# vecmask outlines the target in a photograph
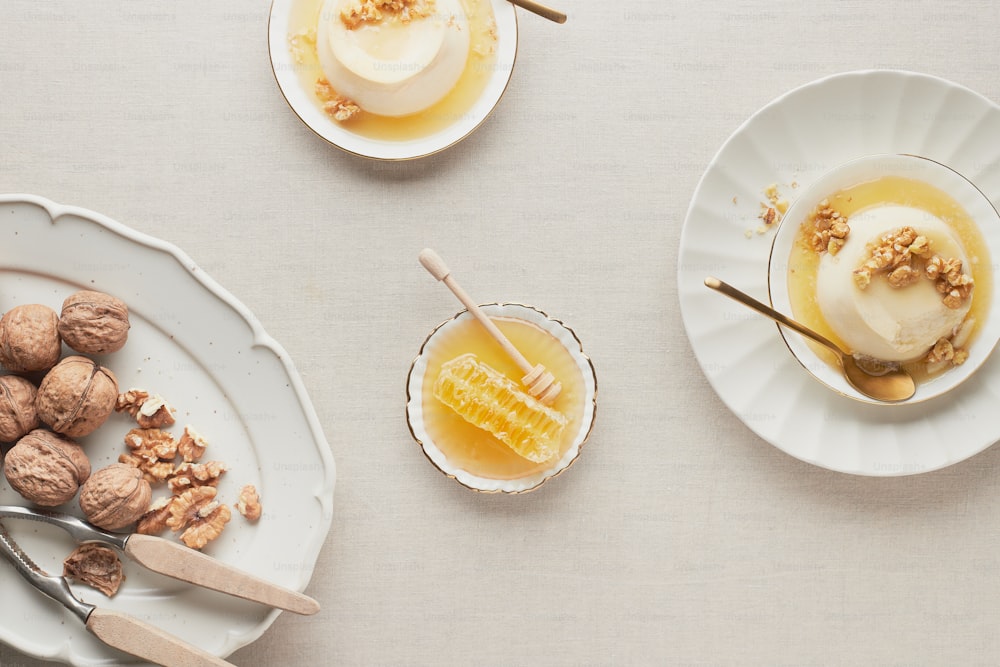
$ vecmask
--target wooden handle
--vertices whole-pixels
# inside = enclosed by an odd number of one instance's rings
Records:
[[[538,3],[531,0],[508,0],[513,4],[542,17],[560,24],[565,23],[567,19],[566,14],[553,9]]]
[[[175,542],[149,535],[133,534],[128,539],[125,546],[125,552],[138,562],[152,570],[199,586],[295,613],[309,615],[317,613],[320,607],[317,601],[301,593],[277,585],[244,572],[211,557]]]
[[[89,614],[86,624],[87,629],[108,645],[143,659],[165,667],[234,667],[231,663],[185,642],[166,632],[137,619],[112,610],[98,608]]]
[[[430,249],[424,249],[419,256],[420,262],[428,272],[438,280],[444,283],[477,320],[486,328],[488,333],[495,339],[526,375],[535,368],[513,345],[471,297],[464,290],[451,275],[450,271],[444,262],[436,252]]]

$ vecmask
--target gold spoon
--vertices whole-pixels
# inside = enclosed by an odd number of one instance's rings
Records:
[[[825,337],[780,313],[743,292],[713,277],[709,277],[704,280],[706,286],[718,291],[787,327],[823,345],[833,351],[839,361],[843,373],[849,384],[864,395],[877,400],[891,403],[905,401],[915,394],[915,384],[913,378],[903,369],[897,365],[852,355],[845,352],[837,345]]]
[[[566,22],[567,16],[563,13],[530,0],[509,0],[512,4],[550,20],[561,24]]]

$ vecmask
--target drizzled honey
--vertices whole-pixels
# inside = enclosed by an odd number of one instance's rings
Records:
[[[489,432],[470,423],[434,396],[433,387],[446,364],[466,354],[474,354],[478,361],[501,373],[517,385],[523,373],[475,319],[467,317],[436,333],[435,344],[427,353],[427,370],[424,377],[422,403],[425,427],[435,444],[452,464],[477,476],[492,479],[516,479],[549,468],[570,446],[580,428],[585,397],[583,376],[574,358],[554,336],[532,323],[513,318],[493,317],[497,326],[531,363],[542,363],[562,384],[562,390],[550,407],[565,416],[567,420],[555,447],[558,453],[549,460],[536,462],[522,456]]]

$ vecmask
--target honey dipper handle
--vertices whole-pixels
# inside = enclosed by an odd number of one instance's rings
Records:
[[[434,277],[445,284],[477,320],[485,327],[487,331],[501,346],[505,351],[515,362],[524,373],[529,373],[535,368],[513,345],[492,321],[453,278],[447,266],[437,253],[430,249],[424,249],[419,256],[419,260],[422,266]]]

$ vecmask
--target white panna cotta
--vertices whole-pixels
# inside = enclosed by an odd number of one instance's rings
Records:
[[[895,205],[886,205],[863,210],[850,218],[850,233],[843,247],[834,255],[826,252],[821,259],[817,274],[816,295],[819,308],[831,328],[853,352],[888,361],[910,361],[920,358],[941,338],[949,338],[962,323],[971,307],[969,298],[960,308],[953,309],[946,306],[933,281],[924,279],[902,288],[893,288],[884,277],[874,280],[863,290],[854,280],[854,273],[869,257],[869,245],[885,235],[907,225],[929,239],[933,253],[944,257],[961,259],[964,266],[968,266],[966,255],[951,228],[937,217],[920,209]]]
[[[465,68],[470,48],[470,32],[468,18],[459,0],[435,0],[429,15],[412,17],[405,20],[398,16],[388,16],[378,21],[366,21],[350,27],[342,18],[342,11],[354,4],[351,0],[327,0],[322,9],[317,30],[317,52],[320,64],[332,88],[367,112],[385,116],[404,116],[424,110],[441,100],[454,88]]]

